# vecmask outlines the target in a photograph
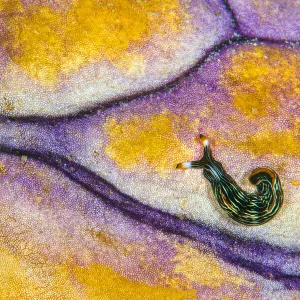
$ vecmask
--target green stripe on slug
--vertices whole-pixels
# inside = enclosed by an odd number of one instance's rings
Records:
[[[254,170],[249,177],[249,181],[256,186],[257,191],[253,193],[249,193],[240,188],[230,175],[226,173],[221,163],[215,160],[211,151],[208,139],[204,136],[200,134],[200,138],[204,146],[204,154],[201,160],[196,161],[181,163],[177,165],[177,168],[183,169],[194,168],[201,168],[205,177],[210,183],[214,194],[219,204],[231,218],[240,223],[249,226],[256,225],[260,225],[265,223],[275,216],[281,207],[283,202],[283,193],[280,181],[276,172],[268,167],[258,168]]]

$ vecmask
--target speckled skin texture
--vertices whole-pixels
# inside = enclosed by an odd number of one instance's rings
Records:
[[[279,1],[273,6],[268,1],[165,1],[163,6],[156,1],[52,1],[12,1],[0,1],[1,55],[0,186],[1,204],[0,217],[1,299],[259,299],[297,299],[300,295],[300,234],[299,203],[300,189],[300,34],[298,18],[300,9],[297,1]],[[200,132],[209,137],[214,156],[241,187],[248,191],[255,190],[247,178],[254,168],[266,166],[276,170],[280,178],[284,194],[284,206],[271,221],[261,226],[248,227],[231,220],[219,206],[201,170],[176,170],[177,163],[201,158],[203,149],[199,140]]]

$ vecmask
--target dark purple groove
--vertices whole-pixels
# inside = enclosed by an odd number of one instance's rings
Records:
[[[264,37],[253,35],[248,35],[244,33],[240,26],[239,18],[237,16],[237,12],[232,6],[230,3],[230,0],[223,0],[224,4],[224,5],[229,13],[231,14],[232,21],[234,28],[239,35],[244,38],[250,39],[254,39],[263,40],[270,42],[285,43],[299,43],[300,41],[300,40],[291,40],[287,41],[283,39],[269,39]]]
[[[38,116],[34,115],[18,116],[7,116],[0,113],[0,120],[20,121],[28,123],[46,123],[44,122],[55,124],[59,122],[64,122],[70,120],[79,119],[86,116],[95,114],[99,111],[105,110],[112,107],[116,107],[122,104],[130,102],[133,100],[158,92],[164,92],[176,86],[182,79],[190,76],[190,74],[198,70],[206,61],[211,55],[220,51],[226,46],[239,42],[250,41],[255,39],[243,39],[238,33],[234,32],[230,39],[225,39],[218,43],[210,47],[206,50],[204,54],[193,66],[177,76],[177,77],[169,82],[155,88],[131,94],[132,95],[117,97],[112,99],[105,102],[92,105],[87,108],[84,108],[78,112],[62,115],[64,116]]]
[[[214,229],[205,224],[197,223],[187,219],[182,220],[176,216],[170,214],[151,207],[142,203],[135,199],[121,192],[109,182],[82,166],[63,157],[50,152],[42,153],[9,148],[0,146],[1,152],[19,156],[25,155],[49,165],[61,171],[73,181],[82,186],[107,204],[116,208],[123,214],[143,223],[153,227],[164,232],[178,235],[206,245],[214,251],[216,255],[225,261],[259,274],[265,278],[278,281],[284,284],[287,289],[300,289],[300,275],[299,277],[300,252],[274,246],[262,241],[248,240],[237,238],[217,229]],[[284,270],[284,267],[292,269],[288,271]]]
[[[27,123],[36,123],[54,125],[62,122],[63,123],[96,114],[100,112],[113,107],[117,107],[122,104],[131,102],[131,101],[159,92],[166,92],[180,83],[180,81],[190,76],[195,72],[213,55],[219,52],[230,45],[237,45],[247,43],[265,43],[279,45],[295,44],[298,42],[282,40],[276,40],[265,38],[248,37],[240,34],[236,30],[233,34],[232,38],[225,40],[217,44],[206,50],[204,55],[199,60],[196,64],[184,72],[168,83],[153,89],[135,93],[129,96],[124,96],[115,98],[103,103],[99,103],[83,109],[78,112],[64,115],[62,116],[38,116],[34,115],[20,116],[7,116],[0,114],[0,121],[13,121]]]
[[[224,5],[227,11],[230,13],[233,26],[234,30],[239,34],[242,36],[239,26],[238,20],[235,14],[235,13],[228,2],[228,0],[223,0]]]

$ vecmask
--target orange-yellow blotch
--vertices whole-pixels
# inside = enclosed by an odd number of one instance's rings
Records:
[[[116,300],[143,300],[162,299],[183,300],[190,299],[192,300],[197,299],[195,290],[184,291],[169,287],[155,286],[151,286],[145,283],[130,280],[117,273],[110,268],[98,264],[94,264],[87,268],[73,267],[74,277],[84,288],[87,299]]]
[[[112,160],[114,160],[119,168],[127,169],[136,167],[151,168],[159,172],[161,176],[166,175],[174,169],[178,162],[190,159],[193,155],[193,151],[183,144],[177,135],[183,127],[184,121],[178,116],[166,111],[160,114],[154,115],[146,119],[142,116],[135,115],[130,119],[119,122],[115,119],[108,119],[104,126],[109,138],[109,144],[105,147],[105,151]]]
[[[21,261],[16,257],[12,254],[6,250],[2,249],[0,251],[0,276],[1,280],[0,291],[0,299],[28,299],[28,294],[34,296],[36,293],[37,285],[31,282],[28,274],[26,274],[26,269],[22,265]]]
[[[104,231],[100,231],[90,230],[90,233],[93,238],[97,240],[102,244],[107,247],[112,248],[116,250],[122,250],[124,247],[121,242],[112,235]]]
[[[221,287],[225,283],[235,284],[237,286],[252,286],[252,283],[248,282],[243,276],[235,276],[227,269],[211,254],[205,254],[197,250],[187,244],[185,245],[177,245],[177,253],[173,260],[176,264],[174,270],[175,274],[180,274],[184,276],[188,281],[200,284],[215,289]]]
[[[6,174],[7,170],[5,163],[2,161],[0,161],[0,175],[2,175]]]
[[[45,264],[39,265],[36,261],[33,265],[21,259],[22,255],[18,256],[7,250],[0,248],[0,276],[1,280],[0,291],[0,299],[25,299],[73,299],[82,299],[82,295],[77,287],[73,283],[70,277],[69,268],[66,264],[57,266],[52,266]]]
[[[290,181],[292,185],[297,187],[300,186],[300,181],[298,181],[293,179]]]
[[[3,97],[1,102],[1,99],[0,102],[0,111],[3,112],[9,112],[14,110],[15,108],[13,101],[12,101],[9,99],[5,97]]]
[[[226,140],[222,138],[222,134],[218,134],[218,136],[216,139],[216,144],[221,145],[232,146],[236,148],[245,152],[249,152],[256,156],[266,155],[270,154],[275,155],[289,155],[297,157],[300,157],[300,139],[296,136],[295,130],[291,130],[273,131],[270,129],[265,129],[249,136],[245,136],[243,141],[235,139],[231,140]]]
[[[16,13],[17,12],[19,13],[23,11],[22,6],[19,0],[0,0],[0,10],[1,16],[7,16],[10,14]]]
[[[272,154],[281,155],[289,155],[293,156],[300,157],[300,138],[296,137],[293,131],[282,131],[278,132],[268,131],[263,131],[248,137],[247,141],[238,143],[237,148],[245,151],[249,150],[256,155]]]
[[[13,62],[19,64],[30,76],[46,86],[53,86],[61,77],[78,70],[87,63],[107,59],[117,66],[124,67],[131,73],[137,69],[144,68],[144,58],[141,48],[155,35],[162,37],[172,32],[177,33],[180,29],[185,12],[178,0],[167,0],[163,1],[157,0],[142,1],[136,0],[75,0],[63,9],[55,9],[51,6],[46,4],[41,5],[33,4],[23,6],[20,1],[2,1],[0,3],[0,11],[5,21],[3,27],[4,32],[1,44],[5,48]]]
[[[285,101],[289,99],[298,99],[300,102],[300,54],[291,49],[280,49],[270,46],[264,45],[262,46],[249,46],[245,49],[239,48],[232,56],[228,68],[224,69],[221,79],[221,83],[228,89],[233,99],[233,104],[235,108],[250,118],[269,115],[267,114],[280,110],[280,105],[284,105]]]

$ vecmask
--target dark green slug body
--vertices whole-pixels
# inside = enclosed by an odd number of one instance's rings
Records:
[[[190,168],[201,168],[205,177],[210,183],[214,194],[218,202],[231,218],[240,223],[248,226],[264,224],[274,217],[281,207],[283,202],[283,193],[279,178],[275,171],[266,167],[254,169],[249,178],[250,182],[256,186],[257,191],[254,193],[249,193],[240,188],[230,175],[226,173],[221,163],[215,160],[212,154],[209,143],[206,137],[200,134],[200,138],[204,146],[204,154],[202,159],[198,161],[187,162],[178,164],[177,168],[185,169]]]

